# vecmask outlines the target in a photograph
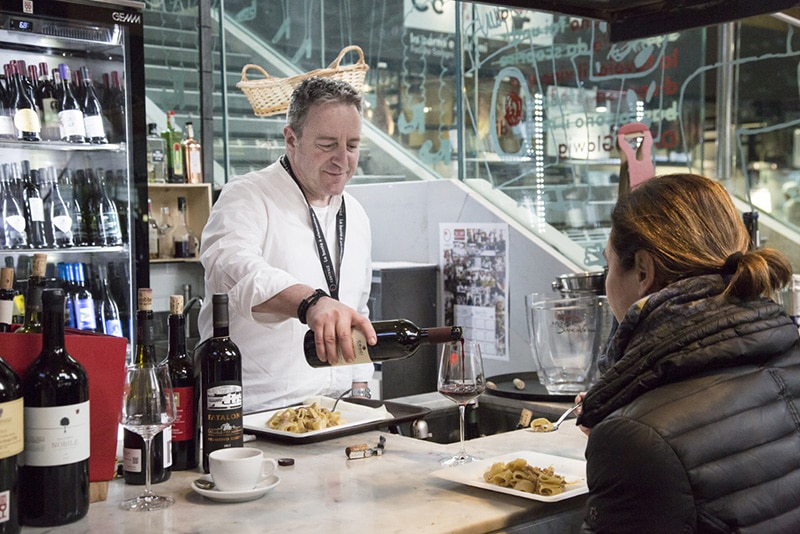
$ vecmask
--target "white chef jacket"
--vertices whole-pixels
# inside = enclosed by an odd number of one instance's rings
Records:
[[[368,381],[374,373],[372,364],[316,368],[309,367],[303,353],[303,339],[308,327],[296,319],[273,313],[253,313],[252,307],[269,299],[290,286],[301,283],[328,291],[311,224],[308,205],[299,187],[279,163],[275,162],[267,168],[236,177],[224,186],[202,233],[200,259],[205,270],[205,299],[198,318],[201,339],[212,337],[212,298],[214,294],[226,293],[229,298],[230,337],[242,352],[243,400],[245,413],[297,404],[314,395],[337,396],[351,387],[353,381]],[[366,316],[371,283],[371,232],[368,218],[362,206],[349,193],[344,193],[346,208],[345,249],[339,273],[339,300]],[[330,255],[335,266],[339,256],[336,235],[336,216],[342,201],[342,195],[333,198],[329,207],[315,210],[325,235]]]

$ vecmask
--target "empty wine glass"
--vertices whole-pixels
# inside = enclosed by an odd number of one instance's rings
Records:
[[[460,428],[460,450],[456,455],[441,462],[444,466],[455,466],[467,463],[476,459],[466,453],[464,436],[465,416],[465,406],[485,391],[485,379],[480,348],[477,342],[465,341],[461,340],[447,343],[443,345],[439,364],[438,379],[437,385],[439,393],[458,404],[459,408]]]
[[[159,432],[170,426],[175,419],[176,415],[173,393],[167,365],[148,365],[140,366],[132,365],[127,368],[120,421],[125,428],[142,436],[145,443],[146,467],[144,492],[137,497],[124,501],[121,505],[125,510],[146,511],[164,509],[175,503],[173,498],[156,495],[151,489],[151,471],[153,460],[151,451],[153,438]]]

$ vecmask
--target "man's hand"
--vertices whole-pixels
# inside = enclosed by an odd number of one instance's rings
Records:
[[[308,309],[306,316],[308,326],[315,332],[315,342],[318,359],[335,365],[339,360],[337,348],[340,348],[345,362],[352,363],[355,358],[352,335],[352,328],[360,330],[365,336],[369,345],[375,345],[377,341],[377,336],[369,319],[348,306],[330,297],[323,297],[313,306]]]

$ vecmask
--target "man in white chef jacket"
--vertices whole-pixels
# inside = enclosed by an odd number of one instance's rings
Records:
[[[199,316],[200,335],[204,340],[212,336],[212,294],[225,293],[229,296],[230,337],[242,351],[244,413],[298,404],[313,395],[337,396],[352,388],[354,395],[369,396],[367,382],[374,372],[371,364],[330,366],[316,369],[308,365],[303,353],[303,338],[309,327],[314,331],[318,358],[336,363],[338,345],[346,362],[354,359],[350,329],[357,328],[366,335],[369,345],[376,343],[376,334],[368,318],[367,304],[371,283],[371,233],[368,217],[359,202],[343,190],[357,169],[361,136],[362,95],[346,83],[323,78],[309,78],[293,92],[284,129],[286,154],[266,168],[233,178],[223,188],[202,234],[200,259],[205,270],[205,300]]]

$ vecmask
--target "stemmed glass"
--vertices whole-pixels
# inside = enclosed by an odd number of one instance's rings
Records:
[[[142,436],[145,443],[146,467],[144,492],[137,497],[124,501],[121,505],[123,509],[137,511],[149,511],[167,508],[175,502],[173,498],[156,495],[151,489],[151,473],[153,460],[151,451],[152,441],[156,434],[172,424],[176,416],[172,387],[167,365],[150,365],[138,366],[132,365],[127,367],[120,422],[126,429]]]
[[[456,455],[441,462],[445,466],[455,466],[471,462],[476,459],[466,453],[464,433],[465,421],[465,408],[467,404],[475,399],[485,391],[485,379],[480,348],[478,342],[462,341],[447,342],[443,345],[439,365],[437,386],[440,394],[458,404],[459,408],[460,428],[460,450]]]

